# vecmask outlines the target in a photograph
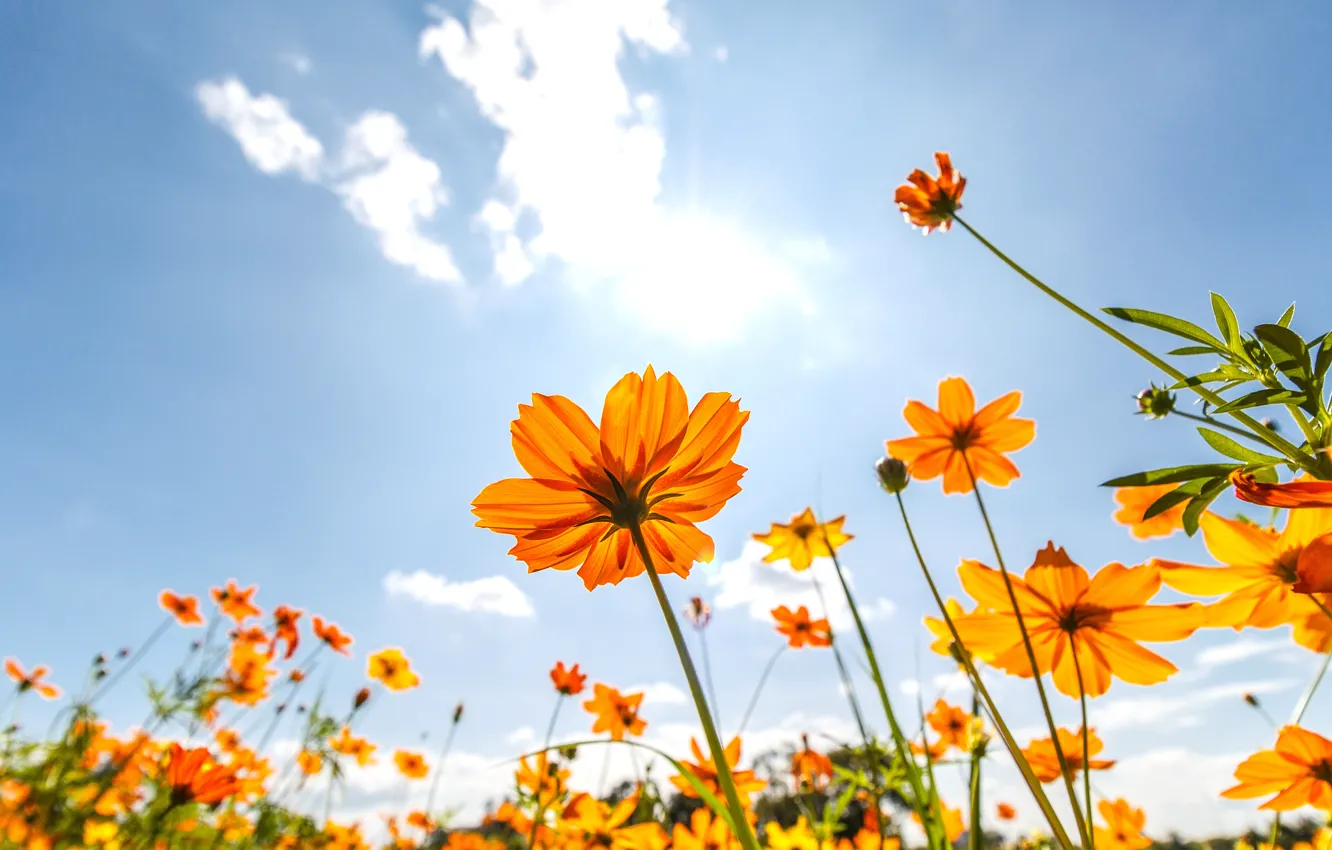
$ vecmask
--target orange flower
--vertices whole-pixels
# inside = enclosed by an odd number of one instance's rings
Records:
[[[961,810],[950,807],[940,801],[939,806],[945,832],[949,843],[954,844],[966,830]],[[911,819],[920,826],[920,816],[913,811]]]
[[[228,670],[224,673],[222,695],[226,698],[243,705],[255,705],[267,697],[270,681],[277,672],[271,665],[271,656],[257,648],[256,644],[246,641],[232,643]]]
[[[1113,766],[1115,761],[1089,758],[1098,754],[1103,748],[1103,743],[1094,730],[1088,730],[1088,756],[1084,758],[1082,729],[1072,732],[1060,727],[1057,731],[1061,748],[1072,776],[1086,767],[1092,770],[1104,770]],[[1060,764],[1051,738],[1035,739],[1022,752],[1037,779],[1043,783],[1049,783],[1061,778]]]
[[[1172,663],[1141,646],[1140,641],[1172,641],[1185,639],[1203,624],[1203,608],[1196,603],[1149,605],[1148,600],[1158,592],[1163,578],[1153,566],[1126,567],[1112,562],[1091,576],[1052,543],[1040,552],[1023,577],[1009,576],[1034,652],[1039,674],[1051,672],[1058,691],[1076,698],[1083,689],[1090,698],[1106,693],[1114,676],[1132,684],[1149,685],[1162,682],[1178,670]],[[979,657],[1013,675],[1028,677],[1034,675],[1002,573],[974,561],[964,561],[958,570],[963,588],[978,601],[977,611],[954,620],[964,646]]]
[[[1186,503],[1182,502],[1148,519],[1144,519],[1145,512],[1162,496],[1174,490],[1179,485],[1173,484],[1115,488],[1114,497],[1120,508],[1112,515],[1115,521],[1130,528],[1130,533],[1134,538],[1143,540],[1170,536],[1184,527],[1182,521]]]
[[[937,412],[918,401],[909,401],[902,414],[917,436],[886,441],[888,454],[907,463],[913,477],[924,480],[943,476],[944,493],[966,493],[972,490],[972,476],[1000,488],[1020,476],[1017,467],[1004,455],[1021,449],[1033,441],[1035,434],[1035,421],[1012,417],[1021,404],[1021,392],[1013,391],[976,410],[974,396],[970,387],[963,378],[947,378],[939,383]]]
[[[594,685],[594,696],[582,704],[585,709],[597,716],[592,729],[593,733],[608,732],[612,740],[621,741],[626,733],[633,735],[641,735],[647,723],[638,714],[644,695],[643,693],[624,695],[614,688],[599,683]]]
[[[653,821],[630,826],[624,825],[637,808],[639,796],[637,791],[613,806],[592,797],[586,793],[581,794],[568,804],[562,814],[562,828],[581,840],[572,846],[597,847],[606,850],[637,850],[648,834],[661,829],[660,825]]]
[[[787,637],[789,646],[796,649],[806,646],[815,647],[826,647],[831,645],[832,637],[829,623],[826,618],[811,621],[808,608],[802,605],[793,612],[785,605],[772,609],[771,614],[777,622],[777,631]]]
[[[1105,800],[1099,801],[1098,808],[1106,824],[1105,828],[1094,827],[1094,845],[1105,850],[1143,850],[1153,844],[1152,840],[1143,836],[1142,829],[1145,824],[1145,813],[1140,809],[1133,808],[1128,802],[1121,798],[1114,801]]]
[[[515,781],[519,788],[527,791],[536,799],[539,806],[545,808],[562,798],[568,792],[567,781],[571,773],[567,768],[563,768],[559,762],[549,758],[547,752],[536,754],[533,764],[529,765],[526,755],[522,757],[515,775]]]
[[[25,672],[18,661],[12,657],[5,659],[5,672],[16,682],[18,694],[32,690],[45,699],[51,700],[56,699],[61,695],[61,690],[45,680],[50,671],[48,667],[43,665],[36,666],[29,672]]]
[[[999,820],[1004,821],[1011,821],[1016,819],[1017,811],[1013,805],[1007,803],[1001,802],[996,805],[996,814]]]
[[[1307,805],[1332,813],[1332,741],[1300,727],[1288,725],[1281,729],[1274,749],[1261,751],[1242,762],[1234,772],[1239,784],[1222,792],[1222,796],[1231,799],[1247,799],[1275,793],[1274,797],[1261,805],[1261,809],[1288,811]]]
[[[929,726],[939,734],[939,742],[946,748],[954,747],[965,752],[969,749],[972,716],[958,707],[949,705],[943,699],[938,699],[932,711],[924,717]]]
[[[218,729],[214,734],[215,741],[223,753],[233,753],[239,750],[243,746],[240,735],[234,730],[229,728]]]
[[[478,526],[514,536],[516,542],[510,553],[528,565],[528,571],[576,569],[588,589],[640,575],[645,567],[632,538],[632,528],[640,529],[657,571],[687,577],[694,561],[711,561],[714,541],[695,524],[713,517],[737,492],[745,468],[731,461],[748,415],[727,393],[708,393],[689,411],[685,391],[670,372],[658,377],[650,365],[642,376],[627,373],[607,394],[599,428],[580,407],[562,396],[533,395],[531,405],[521,405],[511,428],[515,456],[531,478],[501,480],[485,488],[472,503]]]
[[[1318,610],[1316,604],[1295,592],[1302,568],[1312,579],[1332,552],[1332,508],[1310,509],[1290,512],[1282,532],[1206,513],[1199,523],[1208,552],[1224,566],[1208,567],[1161,560],[1151,562],[1161,570],[1162,581],[1174,589],[1194,596],[1223,596],[1219,601],[1207,606],[1208,626],[1271,628],[1300,619]]]
[[[584,690],[586,675],[580,673],[578,663],[567,669],[562,661],[556,663],[555,667],[550,671],[550,677],[557,691],[561,694],[567,696],[575,696]]]
[[[1253,475],[1240,468],[1231,473],[1230,480],[1235,488],[1235,496],[1244,501],[1269,507],[1290,508],[1332,507],[1332,482],[1304,479],[1282,484],[1268,484],[1257,481]]]
[[[688,827],[681,823],[674,823],[670,846],[675,850],[740,850],[741,846],[723,818],[714,818],[708,807],[704,806],[695,810],[691,815]]]
[[[1332,620],[1320,608],[1314,607],[1308,613],[1296,617],[1292,622],[1294,627],[1292,637],[1296,643],[1318,654],[1325,654],[1332,650]],[[1320,594],[1314,597],[1319,600],[1325,609],[1332,610],[1332,594]]]
[[[297,762],[300,769],[305,776],[312,776],[318,774],[322,768],[323,758],[320,753],[306,749],[302,749],[297,756]]]
[[[913,170],[907,178],[907,183],[898,187],[894,196],[895,201],[909,223],[922,229],[925,235],[935,229],[948,231],[956,212],[962,206],[960,200],[966,185],[966,178],[961,176],[953,166],[949,154],[936,151],[935,158],[939,171],[937,178],[919,169]]]
[[[408,813],[406,817],[406,821],[408,825],[427,832],[433,828],[433,821],[429,815],[423,811],[415,810]]]
[[[940,655],[951,656],[951,648],[953,641],[952,634],[948,627],[947,623],[942,617],[938,618],[927,616],[922,619],[927,628],[935,638],[934,642],[930,645],[930,650]],[[950,619],[955,620],[964,615],[964,611],[956,599],[950,597],[945,602],[945,608]]]
[[[947,754],[949,749],[947,745],[940,741],[932,743],[926,739],[922,739],[922,742],[918,743],[914,741],[910,741],[909,748],[914,755],[927,757],[928,761],[937,761],[943,758]]]
[[[751,794],[766,788],[767,782],[757,778],[755,772],[736,770],[741,754],[741,738],[735,737],[725,746],[724,755],[735,785],[735,789],[742,807],[748,807]],[[695,762],[680,761],[683,770],[694,777],[699,783],[714,795],[722,795],[718,779],[718,770],[714,760],[705,757],[696,739],[691,738],[691,748]],[[672,783],[685,797],[698,798],[699,794],[683,774],[670,777]]]
[[[313,631],[317,638],[334,651],[347,656],[351,655],[347,648],[353,643],[352,637],[342,632],[337,625],[331,622],[327,622],[321,617],[315,615],[312,620]]]
[[[245,643],[256,647],[270,645],[270,638],[266,631],[259,625],[252,625],[248,627],[232,629],[228,636],[234,644]]]
[[[410,667],[410,662],[399,648],[387,648],[369,656],[367,674],[370,679],[378,681],[390,690],[399,691],[414,688],[420,684],[420,678]]]
[[[180,625],[187,626],[196,626],[203,625],[204,620],[198,612],[198,598],[191,596],[180,596],[169,590],[163,590],[159,596],[159,605],[175,618]]]
[[[278,642],[286,642],[286,651],[283,658],[290,659],[295,652],[299,643],[299,634],[297,622],[304,612],[285,605],[280,605],[273,611],[274,623],[274,632],[269,652],[275,652]]]
[[[343,726],[338,736],[328,739],[328,745],[334,752],[352,757],[356,760],[357,764],[363,767],[373,763],[373,752],[377,747],[366,740],[352,735],[349,727]]]
[[[239,626],[246,618],[259,616],[262,611],[250,601],[257,589],[257,584],[241,590],[235,579],[228,579],[224,587],[211,589],[211,596],[224,615],[231,617]]]
[[[394,754],[394,763],[401,774],[409,779],[420,779],[425,777],[429,770],[424,758],[421,754],[404,750],[397,750]]]
[[[835,550],[854,537],[841,531],[846,518],[841,516],[822,524],[818,523],[811,508],[807,507],[802,513],[793,516],[789,524],[773,523],[770,531],[766,534],[753,533],[752,539],[771,547],[771,551],[762,559],[769,563],[787,559],[792,569],[799,572],[809,568],[816,557],[830,557]]]
[[[793,777],[799,787],[806,787],[815,791],[821,791],[833,776],[833,765],[828,757],[813,750],[809,747],[807,736],[802,734],[802,748],[792,756],[791,769]]]
[[[169,745],[166,755],[166,784],[170,787],[172,806],[178,806],[191,802],[208,805],[220,802],[235,794],[241,786],[234,772],[216,762],[206,747],[185,750],[180,744],[174,742]]]
[[[306,674],[301,670],[299,668],[290,670],[288,677],[291,682],[296,683],[302,682],[306,678]]]

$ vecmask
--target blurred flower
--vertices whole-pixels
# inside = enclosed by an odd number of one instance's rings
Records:
[[[274,623],[274,631],[270,651],[275,653],[278,642],[286,642],[286,649],[283,659],[290,659],[296,651],[299,641],[299,634],[297,622],[304,612],[285,605],[280,605],[273,611]]]
[[[811,749],[806,735],[801,734],[802,748],[792,756],[791,765],[792,775],[799,787],[821,792],[833,776],[833,765],[828,757]]]
[[[1143,836],[1142,829],[1145,823],[1145,813],[1140,809],[1135,809],[1123,798],[1112,801],[1102,799],[1097,808],[1107,826],[1094,828],[1094,846],[1103,850],[1144,850],[1153,844],[1152,840]]]
[[[967,829],[964,822],[962,812],[939,801],[939,812],[949,844],[955,843]],[[913,812],[911,816],[916,825],[921,825],[919,815]]]
[[[929,742],[927,738],[923,738],[921,742],[911,741],[909,744],[909,748],[914,755],[925,757],[932,762],[938,761],[948,754],[949,748],[943,741]]]
[[[759,779],[753,771],[736,769],[741,755],[741,739],[734,736],[724,749],[724,755],[732,777],[737,795],[742,807],[748,807],[751,794],[767,787],[766,781]],[[681,761],[683,772],[689,774],[711,793],[719,798],[722,793],[718,780],[718,767],[711,758],[706,758],[697,740],[691,737],[690,746],[695,762]],[[682,774],[670,777],[671,782],[684,797],[698,798],[699,794]]]
[[[228,665],[222,680],[222,696],[241,705],[255,705],[267,697],[270,682],[277,672],[271,665],[271,656],[259,650],[253,642],[237,642],[232,644]]]
[[[19,662],[11,657],[5,659],[4,667],[7,674],[16,683],[18,694],[32,690],[45,699],[52,700],[58,698],[61,694],[60,688],[44,680],[50,672],[49,667],[42,665],[35,666],[30,672],[25,672]]]
[[[1195,603],[1152,605],[1146,603],[1159,591],[1163,577],[1154,566],[1127,567],[1109,563],[1090,578],[1084,567],[1072,562],[1063,549],[1050,544],[1040,552],[1023,577],[1010,576],[1011,586],[1036,653],[1037,675],[1052,671],[1054,684],[1060,692],[1076,698],[1083,689],[1090,698],[1106,693],[1114,676],[1135,685],[1159,684],[1178,670],[1173,664],[1138,643],[1183,640],[1204,624],[1203,607]],[[957,569],[962,586],[978,603],[977,611],[954,620],[963,644],[989,663],[1013,675],[1028,677],[1034,675],[1005,580],[999,571],[974,561],[964,561]]]
[[[177,806],[190,802],[208,805],[220,802],[234,795],[241,787],[233,770],[216,763],[206,746],[187,750],[178,743],[173,742],[169,745],[166,755],[166,783],[170,790],[171,804]]]
[[[1088,754],[1084,756],[1082,730],[1070,731],[1059,727],[1057,731],[1061,748],[1071,774],[1075,775],[1083,769],[1102,770],[1113,767],[1115,761],[1090,758],[1100,752],[1104,745],[1094,730],[1088,730]],[[1022,752],[1037,779],[1043,783],[1053,782],[1062,776],[1061,767],[1051,738],[1034,739]]]
[[[690,815],[689,826],[677,822],[673,826],[671,845],[674,850],[740,850],[741,844],[722,818],[714,818],[708,807],[704,806],[697,809]]]
[[[347,656],[351,655],[347,648],[353,643],[352,637],[342,632],[335,623],[325,621],[322,617],[314,616],[312,620],[312,628],[317,638],[334,651]]]
[[[388,690],[399,691],[414,688],[420,684],[420,677],[411,670],[409,661],[400,649],[390,647],[373,654],[368,658],[367,671],[368,677],[383,684]]]
[[[660,573],[671,572],[686,578],[694,562],[713,559],[713,540],[695,525],[714,516],[740,489],[738,482],[746,469],[731,461],[748,415],[727,393],[708,393],[689,412],[685,391],[670,372],[658,377],[650,365],[642,376],[629,372],[607,393],[599,428],[579,406],[563,396],[532,395],[532,405],[522,405],[511,427],[515,456],[531,478],[501,480],[485,488],[472,503],[478,526],[514,536],[516,543],[509,553],[528,565],[529,573],[549,568],[576,569],[588,590],[642,574],[644,565],[629,529],[638,527]]]
[[[1231,473],[1230,480],[1235,488],[1235,496],[1244,501],[1269,507],[1288,508],[1332,507],[1332,482],[1308,479],[1298,480],[1283,484],[1269,484],[1260,482],[1251,474],[1240,468]]]
[[[420,779],[425,777],[429,770],[424,758],[421,754],[405,750],[397,750],[394,754],[394,762],[399,772],[408,779]]]
[[[580,673],[579,665],[575,664],[570,668],[566,669],[564,664],[561,660],[554,667],[549,674],[556,690],[561,694],[567,696],[573,696],[583,692],[587,676]]]
[[[163,590],[159,596],[159,605],[175,618],[180,625],[187,626],[196,626],[203,625],[204,620],[198,612],[198,598],[191,596],[180,596],[169,590]]]
[[[1138,487],[1115,488],[1114,498],[1120,507],[1113,515],[1114,521],[1129,527],[1130,533],[1134,538],[1142,540],[1170,536],[1183,528],[1183,515],[1187,505],[1187,499],[1148,519],[1144,519],[1145,512],[1162,496],[1174,490],[1178,484],[1163,484]]]
[[[1153,419],[1164,418],[1175,410],[1176,395],[1165,388],[1158,388],[1153,385],[1139,392],[1137,399],[1138,413]]]
[[[927,628],[936,639],[930,646],[931,651],[941,655],[952,655],[951,647],[953,643],[952,634],[946,621],[941,617],[925,616],[923,620]],[[956,599],[950,597],[945,602],[945,609],[948,615],[954,622],[965,613],[960,604]]]
[[[228,579],[224,587],[210,589],[212,598],[222,612],[239,625],[250,617],[260,616],[261,610],[253,604],[251,600],[257,590],[257,584],[241,590],[235,579]]]
[[[897,494],[904,490],[909,483],[910,477],[907,465],[901,460],[890,456],[886,456],[879,459],[875,465],[876,473],[883,489],[892,494]]]
[[[323,758],[320,753],[306,749],[302,749],[297,755],[297,762],[300,769],[305,776],[312,776],[318,774],[322,768],[323,762]]]
[[[832,637],[829,621],[825,618],[811,620],[807,606],[800,606],[794,612],[784,605],[773,609],[771,613],[777,624],[777,631],[787,637],[789,646],[796,649],[806,647],[826,647],[831,645]]]
[[[296,683],[302,682],[306,677],[305,672],[298,668],[295,668],[289,671],[288,677],[291,682]]]
[[[1007,822],[1015,820],[1017,816],[1017,809],[1012,805],[1007,803],[1001,802],[996,805],[996,814],[999,820]]]
[[[1235,771],[1237,785],[1222,792],[1222,796],[1231,799],[1246,799],[1276,794],[1258,808],[1277,811],[1289,811],[1307,805],[1332,813],[1332,741],[1308,730],[1289,724],[1281,729],[1274,749],[1261,751],[1242,762]]]
[[[220,750],[225,753],[234,753],[243,746],[240,735],[234,729],[227,728],[217,730],[214,734],[214,738]]]
[[[818,523],[811,508],[807,507],[803,512],[792,517],[789,524],[773,523],[768,534],[751,534],[753,539],[772,548],[762,560],[767,563],[788,560],[792,569],[799,572],[809,568],[815,557],[830,557],[835,550],[853,538],[841,530],[846,516],[841,516],[822,524]]]
[[[594,696],[583,703],[585,709],[596,716],[592,729],[593,733],[608,732],[612,740],[621,741],[626,733],[633,735],[641,735],[647,723],[640,718],[638,713],[644,696],[642,693],[623,695],[616,689],[599,683],[594,685]]]
[[[577,840],[575,846],[596,847],[602,850],[637,850],[646,833],[660,830],[661,826],[654,821],[630,826],[625,825],[638,806],[638,793],[631,794],[613,806],[584,793],[574,798],[563,811],[561,827]]]
[[[925,234],[937,229],[947,231],[956,213],[962,206],[960,200],[966,185],[966,178],[961,176],[952,165],[950,155],[944,152],[935,152],[935,158],[939,173],[936,178],[919,169],[914,170],[907,176],[907,182],[896,189],[894,200],[910,224],[921,228]]]
[[[343,726],[337,736],[328,739],[328,745],[334,752],[354,758],[358,765],[365,766],[373,763],[373,753],[377,747],[364,738],[353,736],[349,727]]]
[[[947,748],[956,748],[965,752],[969,750],[969,731],[971,726],[972,716],[958,707],[950,705],[938,698],[931,712],[925,715],[926,722],[939,736],[940,743]]]
[[[907,463],[912,477],[926,481],[942,475],[944,493],[966,493],[972,491],[972,482],[967,470],[968,463],[976,479],[1001,488],[1021,475],[1017,468],[1004,454],[1020,450],[1033,441],[1035,434],[1035,421],[1012,417],[1021,404],[1021,393],[1016,391],[1004,395],[976,411],[973,392],[963,378],[947,378],[939,383],[937,412],[918,401],[909,401],[902,414],[917,436],[886,441],[888,454]]]
[[[545,808],[551,806],[568,792],[567,781],[571,772],[556,761],[548,758],[549,752],[537,753],[531,766],[526,756],[521,758],[515,776],[517,786],[536,799],[538,806]]]
[[[702,630],[709,624],[712,612],[712,607],[699,596],[695,596],[690,599],[683,612],[685,617],[696,630]]]

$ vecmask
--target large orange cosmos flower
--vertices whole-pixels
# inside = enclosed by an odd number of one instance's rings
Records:
[[[1152,840],[1141,833],[1145,823],[1145,813],[1140,809],[1133,808],[1127,801],[1121,798],[1114,801],[1104,800],[1100,801],[1097,808],[1107,826],[1094,828],[1095,846],[1107,850],[1143,850],[1153,844]]]
[[[1327,554],[1327,546],[1313,546],[1325,535],[1332,534],[1332,508],[1291,511],[1282,532],[1211,514],[1203,514],[1199,523],[1207,550],[1223,566],[1211,567],[1156,560],[1151,563],[1160,568],[1163,581],[1172,588],[1196,596],[1224,596],[1221,600],[1208,607],[1208,624],[1218,626],[1272,628],[1315,612],[1317,608],[1310,600],[1293,592],[1302,560],[1309,567]]]
[[[206,747],[185,750],[179,743],[172,742],[169,746],[166,756],[166,782],[170,789],[172,803],[176,806],[191,802],[207,805],[219,802],[237,793],[241,788],[241,783],[232,770],[217,763]]]
[[[1237,468],[1229,478],[1235,489],[1235,496],[1244,501],[1269,507],[1290,508],[1332,507],[1332,482],[1304,479],[1282,484],[1268,484],[1256,480],[1253,475]]]
[[[957,210],[962,206],[960,200],[967,182],[952,165],[950,155],[944,152],[935,152],[935,159],[940,173],[937,178],[919,169],[914,169],[907,178],[907,183],[898,187],[894,196],[895,201],[909,223],[922,228],[925,235],[935,229],[948,230]]]
[[[801,606],[794,611],[783,605],[773,609],[771,613],[777,623],[777,631],[786,636],[790,647],[797,649],[807,646],[814,647],[826,647],[831,645],[832,638],[829,621],[825,618],[812,620],[807,606]]]
[[[163,590],[159,596],[159,605],[175,618],[178,623],[184,626],[196,626],[203,625],[204,620],[198,611],[198,598],[191,596],[180,596],[169,590]]]
[[[261,610],[251,602],[252,598],[257,590],[257,584],[241,589],[235,579],[228,579],[224,587],[212,588],[210,592],[213,599],[223,613],[234,620],[238,625],[243,623],[246,618],[260,616]]]
[[[1132,684],[1149,685],[1163,681],[1178,670],[1172,663],[1141,646],[1139,641],[1172,641],[1185,639],[1203,624],[1203,607],[1195,603],[1147,605],[1161,587],[1160,571],[1150,566],[1127,567],[1111,563],[1092,576],[1051,543],[1022,577],[1009,576],[1034,651],[1039,675],[1052,671],[1054,684],[1062,693],[1076,698],[1085,687],[1086,696],[1097,697],[1108,691],[1112,675]],[[954,620],[963,643],[971,651],[994,666],[1018,676],[1032,676],[1031,665],[1002,573],[975,561],[965,561],[958,570],[962,586],[978,603],[977,611]]]
[[[578,663],[567,669],[562,661],[557,663],[550,672],[550,677],[557,691],[564,696],[573,696],[583,692],[587,676],[581,673]]]
[[[1222,792],[1222,796],[1233,799],[1247,799],[1275,793],[1273,798],[1262,804],[1259,808],[1285,812],[1307,805],[1332,812],[1332,741],[1306,729],[1288,725],[1281,729],[1274,749],[1262,751],[1246,759],[1234,772],[1239,784]]]
[[[582,704],[585,709],[596,716],[592,729],[593,733],[608,732],[612,740],[621,741],[626,733],[633,735],[641,735],[647,724],[639,715],[639,710],[644,697],[644,693],[622,694],[616,689],[597,682],[594,686],[594,696]]]
[[[1087,730],[1088,748],[1084,757],[1082,728],[1073,732],[1059,727],[1057,731],[1062,752],[1073,776],[1083,769],[1104,770],[1114,766],[1115,760],[1093,759],[1103,748],[1104,744],[1093,729]],[[1051,738],[1034,739],[1022,752],[1029,764],[1035,777],[1042,783],[1051,783],[1062,776],[1059,759]]]
[[[745,468],[731,461],[748,415],[727,393],[706,393],[690,412],[684,389],[670,372],[659,377],[650,365],[642,376],[627,373],[606,395],[599,428],[580,407],[565,397],[534,394],[531,405],[521,405],[511,428],[514,453],[531,478],[501,480],[485,488],[472,503],[478,526],[515,536],[516,543],[509,553],[526,563],[529,571],[577,569],[587,589],[640,575],[645,567],[632,538],[632,528],[639,527],[657,570],[687,577],[694,561],[711,561],[713,540],[695,525],[714,516],[737,492]]]
[[[1182,502],[1148,519],[1144,519],[1145,512],[1162,496],[1174,490],[1178,485],[1171,484],[1116,488],[1113,496],[1120,508],[1112,515],[1115,521],[1128,527],[1131,535],[1136,539],[1143,540],[1170,536],[1183,528],[1183,515],[1187,504]]]
[[[34,691],[43,698],[50,700],[57,699],[61,694],[61,689],[45,680],[50,671],[47,666],[41,665],[36,666],[29,672],[25,671],[17,660],[13,658],[6,658],[4,664],[6,673],[16,684],[19,693]]]
[[[1017,468],[1004,454],[1020,450],[1033,441],[1035,434],[1035,421],[1012,417],[1021,404],[1021,392],[1013,391],[989,403],[977,411],[972,390],[964,378],[947,378],[939,383],[937,412],[918,401],[909,401],[903,412],[904,417],[916,432],[916,436],[886,441],[888,455],[908,463],[911,476],[925,481],[943,475],[944,493],[966,493],[972,491],[972,476],[1000,488],[1021,475]]]
[[[725,746],[724,755],[735,785],[736,793],[742,807],[748,807],[751,794],[766,788],[766,781],[759,779],[753,771],[736,770],[741,754],[741,738],[735,737]],[[722,793],[718,780],[717,764],[711,759],[705,757],[696,739],[691,738],[691,749],[695,762],[680,761],[684,771],[691,775],[713,794],[718,797]],[[684,775],[677,775],[670,778],[673,785],[686,797],[698,798],[698,794]]]
[[[792,517],[789,524],[773,523],[770,531],[766,534],[754,533],[752,539],[771,547],[771,551],[762,559],[769,563],[787,559],[792,569],[798,572],[809,568],[816,557],[830,557],[835,550],[854,537],[841,531],[846,517],[841,516],[822,524],[818,522],[811,508],[807,507],[803,512]]]

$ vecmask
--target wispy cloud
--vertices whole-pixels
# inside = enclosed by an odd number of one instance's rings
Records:
[[[263,173],[273,175],[294,171],[307,181],[318,180],[324,156],[323,145],[292,117],[285,102],[269,94],[252,95],[244,84],[236,78],[226,78],[218,81],[201,82],[196,88],[196,97],[209,120],[226,130],[237,142],[252,165]]]
[[[535,613],[530,599],[505,576],[493,576],[467,581],[450,582],[445,577],[418,570],[409,574],[394,570],[385,577],[384,586],[390,596],[404,596],[426,605],[451,607],[466,611],[493,613],[513,617],[530,617]]]
[[[1288,637],[1265,639],[1245,636],[1238,638],[1231,642],[1207,648],[1199,652],[1195,658],[1197,666],[1210,668],[1271,654],[1290,653],[1294,654],[1299,653]]]
[[[1246,682],[1229,683],[1208,688],[1191,689],[1186,695],[1167,697],[1150,696],[1114,699],[1097,706],[1096,725],[1103,730],[1132,727],[1162,725],[1180,727],[1200,724],[1205,707],[1229,700],[1240,700],[1246,694],[1272,693],[1289,689],[1299,684],[1295,679],[1275,679]]]

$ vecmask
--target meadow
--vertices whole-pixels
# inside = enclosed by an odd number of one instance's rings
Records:
[[[1322,657],[1317,673],[1288,713],[1245,697],[1272,730],[1271,745],[1240,763],[1223,797],[1247,801],[1271,818],[1269,831],[1215,842],[1216,848],[1322,850],[1332,847],[1332,743],[1306,714],[1332,657],[1332,422],[1325,379],[1332,361],[1330,334],[1307,341],[1291,329],[1294,307],[1269,323],[1244,326],[1221,295],[1210,295],[1217,330],[1148,310],[1120,308],[1090,313],[1002,252],[961,216],[966,180],[941,152],[932,172],[912,171],[893,199],[914,228],[976,239],[1018,277],[1170,378],[1138,396],[1140,416],[1191,419],[1212,462],[1125,472],[1111,481],[1120,525],[1139,541],[1184,534],[1198,539],[1196,563],[1150,558],[1139,564],[1079,565],[1054,541],[1036,553],[1002,551],[986,505],[1021,475],[1014,456],[1036,438],[1018,389],[982,402],[962,377],[942,378],[936,400],[907,400],[899,432],[884,435],[884,455],[872,471],[906,532],[917,573],[937,604],[919,614],[932,651],[951,660],[969,685],[966,699],[917,705],[892,700],[872,635],[838,557],[855,523],[800,505],[753,534],[769,561],[802,571],[830,558],[838,581],[818,593],[846,598],[855,628],[835,634],[824,610],[781,604],[770,612],[784,643],[758,677],[742,730],[784,652],[820,653],[841,678],[859,737],[827,747],[813,734],[778,762],[719,732],[706,653],[712,606],[690,583],[691,570],[715,554],[704,526],[740,491],[746,469],[735,461],[750,414],[725,390],[691,396],[668,370],[627,374],[609,389],[598,419],[562,395],[533,394],[511,425],[512,452],[528,477],[493,482],[473,499],[476,526],[513,538],[514,569],[568,571],[609,605],[624,583],[651,586],[697,716],[697,733],[688,752],[658,752],[643,742],[642,694],[590,679],[576,658],[550,659],[551,712],[542,746],[514,756],[512,791],[478,823],[461,823],[438,788],[466,710],[453,707],[444,744],[435,751],[382,748],[359,731],[363,716],[382,700],[410,699],[421,680],[402,648],[362,648],[334,621],[288,604],[260,608],[255,585],[222,580],[206,600],[162,589],[158,624],[140,647],[95,659],[87,671],[50,670],[34,658],[5,659],[10,688],[0,770],[0,848],[402,848],[615,850],[882,850],[1013,845],[1009,823],[1020,809],[1040,812],[1043,826],[1017,846],[1133,850],[1169,842],[1146,822],[1139,800],[1099,796],[1094,777],[1116,766],[1096,730],[1097,702],[1120,682],[1152,687],[1177,674],[1175,647],[1204,629],[1263,630],[1289,626],[1295,644]],[[957,565],[927,564],[912,529],[912,513],[929,505],[911,497],[933,487],[971,500],[992,547]],[[571,787],[569,765],[605,746],[649,750],[673,769],[610,789]],[[365,823],[335,816],[348,773],[377,762],[391,762],[400,775],[402,804]],[[1047,728],[1035,737],[1018,735],[989,684],[1006,675],[1021,681],[1042,708]],[[134,687],[146,675],[151,710],[140,724],[117,729],[99,714],[99,701],[114,688]],[[1024,793],[1008,799],[985,799],[981,778],[1000,761],[1017,767]],[[322,673],[334,664],[364,666],[365,683],[352,693],[330,690]],[[584,711],[590,731],[585,742],[552,744],[557,718]],[[161,642],[179,644],[182,661],[175,670],[145,670],[140,663]],[[946,767],[965,771],[968,793],[948,798],[935,775]],[[55,721],[30,727],[23,719],[33,701],[52,701]],[[1244,515],[1224,516],[1212,507],[1228,491],[1253,508]],[[1057,726],[1052,705],[1076,705],[1080,724]],[[851,670],[864,668],[875,688],[866,695],[851,687]],[[953,569],[963,595],[947,598],[938,586]],[[686,581],[676,599],[667,595],[666,572]],[[1156,601],[1165,588],[1193,601]],[[279,739],[300,742],[292,753],[273,746]]]

